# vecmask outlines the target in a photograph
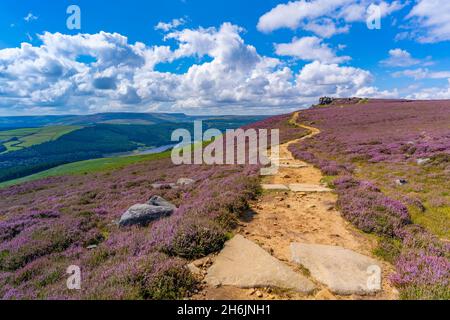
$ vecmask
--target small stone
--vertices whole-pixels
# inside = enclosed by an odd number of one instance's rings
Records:
[[[405,179],[398,179],[395,181],[397,185],[402,186],[408,184],[408,181]]]
[[[205,258],[203,258],[196,260],[193,262],[191,263],[195,266],[199,268],[204,266],[207,260],[206,256]]]
[[[172,183],[154,183],[153,185],[152,183],[152,188],[157,189],[163,190],[166,189],[172,189],[176,188],[176,184]]]
[[[432,160],[429,158],[419,158],[421,159],[417,159],[417,164],[419,165],[423,165],[429,162],[430,161]]]
[[[255,291],[257,292],[255,293],[258,298],[263,298],[263,296],[264,296],[262,292],[258,290],[259,291]]]
[[[210,267],[208,266],[212,265],[213,262],[211,258],[209,257],[207,257],[205,262],[203,266],[206,267]]]
[[[323,289],[317,293],[315,297],[316,300],[336,300],[336,297],[327,289]]]
[[[186,178],[180,178],[179,180],[178,178],[177,185],[179,185],[186,186],[194,184],[196,181],[192,179]]]
[[[202,270],[193,263],[187,265],[188,270],[194,275],[197,276],[202,276],[203,274]]]

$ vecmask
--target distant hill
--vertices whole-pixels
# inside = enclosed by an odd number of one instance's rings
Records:
[[[191,116],[181,113],[129,113],[122,112],[118,113],[102,113],[87,115],[33,116],[0,117],[0,130],[4,129],[23,128],[50,126],[57,126],[78,125],[83,126],[95,124],[123,124],[146,125],[151,125],[170,122],[175,123],[190,122],[196,120],[233,120],[238,119],[242,120],[249,119],[255,121],[266,118],[268,116]]]
[[[0,182],[23,177],[64,164],[80,161],[105,157],[120,156],[130,153],[148,152],[152,149],[164,146],[169,147],[173,144],[170,136],[175,129],[183,128],[193,132],[193,120],[203,120],[203,126],[204,130],[211,128],[218,129],[223,132],[227,129],[235,129],[261,120],[262,116],[216,116],[212,117],[196,116],[187,116],[183,114],[156,114],[109,113],[84,116],[68,116],[64,118],[29,117],[10,118],[7,126],[28,124],[34,128],[18,128],[14,130],[0,130]],[[47,125],[36,127],[38,123]],[[180,122],[183,118],[186,122]],[[53,121],[52,125],[48,121]]]

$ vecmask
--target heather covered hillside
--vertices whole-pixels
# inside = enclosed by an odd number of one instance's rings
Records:
[[[53,299],[57,298],[106,299],[171,299],[182,298],[194,290],[197,283],[184,266],[188,260],[201,257],[221,249],[234,227],[238,218],[247,208],[249,200],[255,198],[259,191],[258,166],[211,166],[173,165],[170,158],[166,158],[132,164],[121,168],[84,174],[79,172],[69,175],[33,181],[0,190],[0,297],[4,299]],[[154,222],[145,227],[119,228],[116,223],[123,213],[132,205],[147,202],[154,195],[161,196],[179,207],[171,217]],[[293,126],[288,123],[290,115],[274,117],[254,125],[258,128],[283,128],[281,138],[285,141],[301,136],[303,130],[292,130]],[[66,270],[69,265],[78,265],[82,267],[84,288],[80,291],[69,291],[66,286]],[[186,178],[193,179],[196,183],[175,189],[166,187],[170,184]],[[160,184],[161,188],[155,188],[154,183]]]
[[[157,157],[143,158],[138,161],[126,161],[119,166],[93,167],[89,170],[67,168],[54,176],[0,189],[0,296],[4,299],[177,299],[189,297],[198,290],[199,280],[185,268],[190,261],[221,251],[225,242],[232,237],[251,203],[261,195],[259,166],[242,165],[222,166],[194,165],[174,165],[166,152]],[[313,107],[295,114],[277,116],[249,125],[244,128],[279,128],[281,140],[295,157],[321,169],[327,183],[334,188],[338,196],[337,211],[365,235],[373,235],[378,244],[373,254],[394,266],[395,271],[385,275],[388,282],[398,288],[402,299],[449,299],[450,260],[449,233],[450,191],[448,185],[450,174],[450,101],[343,100],[337,99],[328,104]],[[152,196],[161,196],[178,207],[172,215],[142,226],[119,227],[117,223],[125,211],[133,205],[147,202]],[[70,265],[82,266],[83,286],[81,290],[68,290],[66,268]],[[180,179],[192,179],[193,183],[172,187]],[[276,207],[270,213],[277,213],[283,200],[267,203]],[[316,127],[321,132],[296,142]],[[307,209],[301,207],[296,215],[303,214],[315,206],[310,204]],[[315,229],[301,231],[307,234],[322,232]],[[275,234],[266,234],[267,239],[275,238]],[[285,179],[294,179],[290,175],[282,174]],[[304,226],[312,221],[301,221]]]
[[[450,138],[450,101],[407,101],[385,100],[343,100],[337,99],[329,104],[317,106],[300,113],[299,122],[319,128],[322,133],[309,140],[290,147],[296,157],[314,164],[328,176],[327,181],[334,181],[342,214],[358,228],[379,237],[379,246],[375,253],[396,265],[397,273],[390,279],[400,289],[403,298],[449,298],[450,260],[450,249],[448,241],[450,237]]]

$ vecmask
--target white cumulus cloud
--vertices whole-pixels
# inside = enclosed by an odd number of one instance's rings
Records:
[[[323,59],[306,64],[297,74],[279,59],[259,54],[254,46],[247,44],[241,36],[243,29],[230,23],[224,23],[219,27],[188,29],[167,33],[165,38],[175,42],[175,46],[152,46],[138,42],[132,43],[124,36],[117,33],[107,33],[68,35],[57,33],[46,33],[39,35],[40,45],[23,44],[19,47],[0,50],[0,108],[2,113],[14,114],[75,113],[114,111],[153,111],[226,114],[279,113],[294,110],[315,102],[321,95],[351,96],[361,92],[370,92],[374,95],[383,93],[371,87],[372,77],[369,71],[352,67],[342,67],[335,63],[344,57],[336,57],[333,51],[317,39],[305,47],[316,50]],[[187,57],[197,57],[198,63],[194,63],[183,73],[157,71],[160,63],[172,63]],[[312,56],[304,55],[301,59],[312,60]]]
[[[417,2],[408,15],[407,18],[411,19],[415,23],[413,27],[415,31],[409,33],[403,33],[399,38],[412,37],[416,38],[419,42],[428,43],[432,43],[450,40],[450,1],[446,0],[417,0]]]
[[[316,60],[327,63],[339,63],[347,61],[351,59],[350,57],[346,56],[337,56],[334,50],[333,50],[319,38],[314,36],[309,37],[294,38],[291,43],[287,43],[275,44],[275,51],[277,55],[284,56],[289,56],[297,58],[303,60],[312,61]]]
[[[34,21],[38,19],[38,17],[34,15],[34,14],[30,12],[30,13],[27,14],[24,18],[24,19],[26,22],[30,22]]]
[[[278,5],[260,17],[257,27],[261,32],[271,32],[275,30],[283,28],[296,29],[302,29],[313,32],[318,35],[324,37],[330,37],[336,34],[347,32],[351,23],[358,22],[365,22],[367,18],[367,10],[370,5],[374,5],[373,1],[363,0],[311,0],[313,1],[300,0]],[[405,5],[400,1],[386,2],[387,1],[379,1],[375,3],[380,6],[382,18],[400,9]]]
[[[185,24],[186,22],[187,21],[183,18],[176,18],[169,22],[160,22],[154,27],[156,31],[157,30],[161,30],[165,32],[175,29]]]
[[[413,58],[409,52],[405,50],[399,49],[401,48],[397,48],[395,49],[389,50],[389,57],[386,59],[381,61],[381,64],[392,67],[406,67],[416,65],[422,62],[421,61],[421,60]]]
[[[438,87],[424,88],[420,90],[417,90],[406,97],[409,99],[428,100],[450,99],[450,80],[449,78],[447,86],[442,87]]]
[[[427,68],[420,68],[416,69],[411,69],[395,72],[393,74],[394,77],[408,77],[416,79],[414,80],[427,79],[449,79],[450,77],[450,71],[431,71]]]
[[[315,61],[304,66],[297,78],[298,85],[301,90],[302,94],[313,96],[324,95],[332,95],[342,97],[348,97],[353,95],[360,90],[370,85],[373,79],[371,73],[362,69],[351,67],[343,67],[336,64],[325,64],[318,61]]]

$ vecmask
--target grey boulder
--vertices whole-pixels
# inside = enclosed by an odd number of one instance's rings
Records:
[[[147,203],[147,204],[159,207],[165,207],[169,209],[175,210],[176,208],[176,206],[163,198],[158,196],[154,196],[150,198],[150,199]]]
[[[145,226],[154,221],[168,216],[172,215],[176,209],[176,206],[162,198],[157,196],[150,198],[147,204],[138,204],[134,205],[127,210],[122,216],[119,222],[119,227],[124,227],[136,225]]]

